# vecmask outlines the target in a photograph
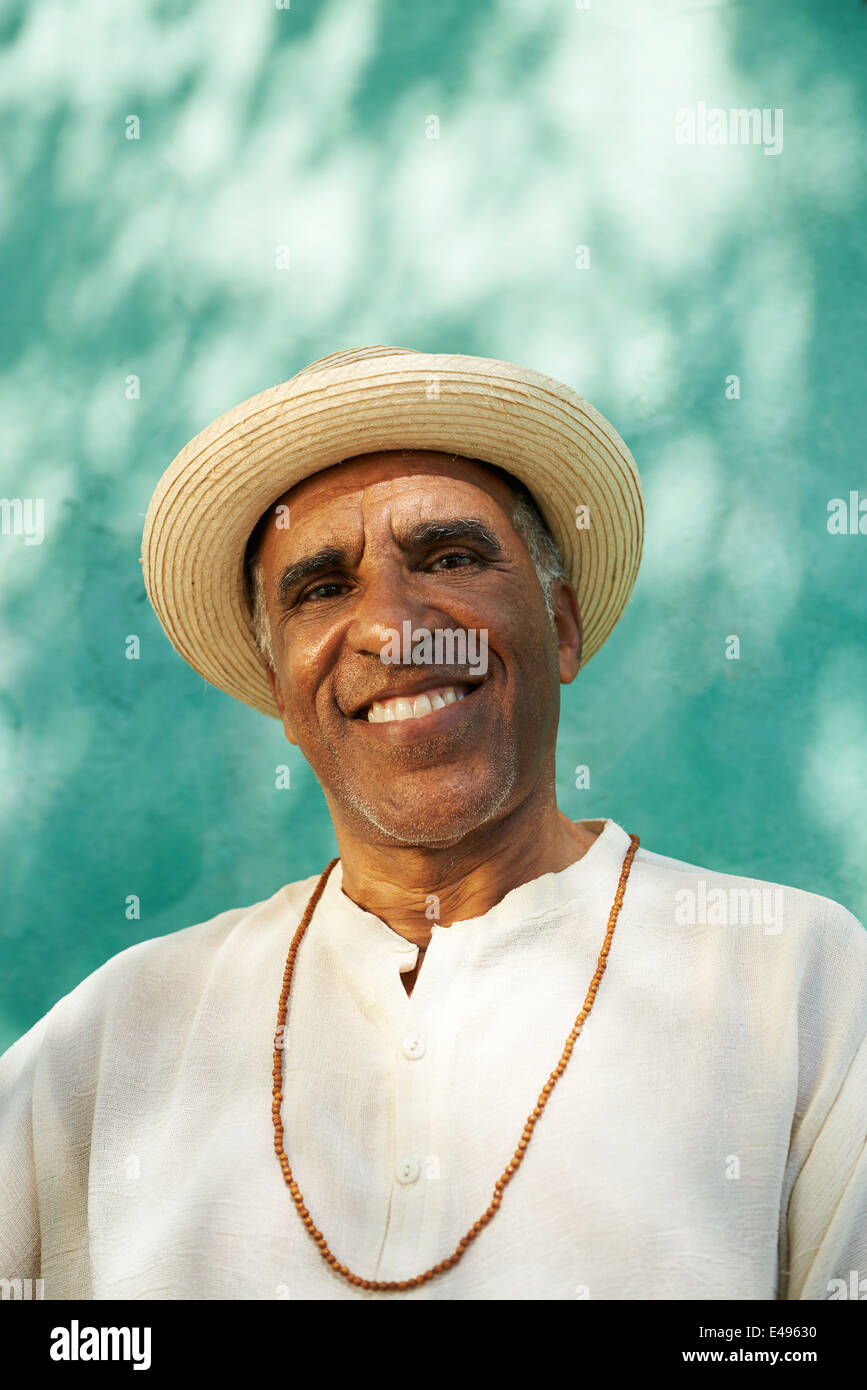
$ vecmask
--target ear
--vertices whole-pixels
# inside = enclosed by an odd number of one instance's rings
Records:
[[[583,639],[583,631],[577,597],[573,586],[563,578],[554,581],[551,595],[558,652],[561,684],[570,684],[576,677],[580,668]]]
[[[297,741],[286,711],[282,691],[275,672],[270,666],[266,665],[266,674],[281,717],[286,738],[294,746],[298,746]]]

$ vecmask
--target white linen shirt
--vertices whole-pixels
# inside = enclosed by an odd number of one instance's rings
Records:
[[[45,1299],[825,1299],[867,1277],[867,1160],[865,1156],[867,933],[849,912],[827,898],[704,870],[639,849],[593,1011],[496,1214],[455,1267],[412,1292],[379,1294],[355,1288],[327,1267],[292,1205],[273,1146],[271,1072],[278,1003],[287,951],[317,878],[289,884],[265,901],[134,946],[113,957],[61,1000],[0,1058],[0,1278],[43,1279]],[[515,888],[483,916],[434,928],[411,998],[399,976],[417,963],[417,949],[342,893],[341,866],[335,866],[299,951],[284,1040],[284,1145],[307,1206],[337,1258],[362,1278],[402,1281],[444,1260],[486,1208],[578,1014],[597,962],[630,837],[609,819],[580,861]],[[781,911],[747,921],[742,890],[762,890]]]

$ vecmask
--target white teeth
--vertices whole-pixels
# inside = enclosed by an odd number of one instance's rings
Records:
[[[368,711],[367,720],[374,723],[406,720],[412,718],[420,718],[434,711],[464,699],[468,691],[450,686],[426,692],[411,699],[404,697],[393,697],[382,702],[374,701]]]

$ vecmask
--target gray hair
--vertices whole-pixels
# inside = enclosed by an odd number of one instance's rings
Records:
[[[515,497],[511,519],[512,525],[524,541],[541,587],[546,610],[552,629],[554,625],[554,613],[551,595],[554,580],[567,577],[562,554],[529,490],[515,478],[493,465],[485,465],[504,475]],[[270,627],[266,608],[264,574],[260,554],[260,544],[263,526],[270,513],[270,508],[257,524],[248,543],[244,566],[245,585],[251,612],[254,635],[257,647],[264,663],[274,671],[276,666]]]

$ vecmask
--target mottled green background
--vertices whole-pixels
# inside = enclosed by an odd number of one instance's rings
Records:
[[[867,487],[864,292],[867,9],[853,0],[736,4],[553,0],[291,3],[36,0],[2,10],[0,218],[4,280],[0,414],[3,496],[45,498],[45,543],[0,536],[0,805],[3,859],[0,1047],[8,1044],[85,975],[124,947],[270,895],[284,882],[314,873],[335,850],[323,796],[279,726],[206,685],[171,649],[145,599],[138,558],[143,517],[156,479],[185,441],[221,411],[341,346],[382,343],[511,359],[568,381],[610,417],[632,448],[645,481],[648,527],[644,566],[626,617],[564,698],[559,770],[561,807],[573,817],[610,815],[660,853],[820,892],[867,916],[866,536],[828,535],[827,500]],[[697,105],[784,109],[784,150],[772,158],[759,146],[681,146],[674,139],[676,111]],[[292,791],[274,790],[274,767],[290,764]],[[724,660],[726,635],[741,637],[741,660]],[[124,659],[129,633],[141,636],[141,661]],[[575,790],[576,764],[590,765],[591,789]],[[124,917],[129,893],[141,896],[141,920]],[[725,378],[740,376],[741,399],[725,399]],[[127,375],[141,377],[141,399],[126,399]],[[141,139],[125,138],[127,116],[140,117]],[[576,245],[589,246],[590,269],[576,269]],[[276,269],[276,247],[290,247],[290,269]]]

